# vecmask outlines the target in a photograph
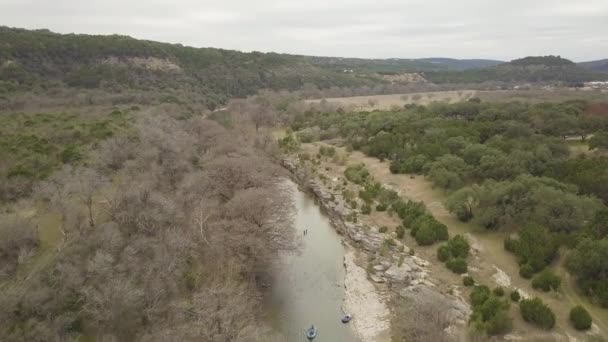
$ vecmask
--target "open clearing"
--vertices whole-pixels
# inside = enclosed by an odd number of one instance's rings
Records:
[[[447,225],[451,236],[461,234],[468,236],[472,246],[472,255],[470,259],[471,273],[476,280],[491,287],[503,286],[508,294],[513,289],[519,289],[522,294],[540,298],[552,308],[556,315],[557,323],[554,331],[584,340],[590,336],[572,329],[568,317],[570,309],[576,305],[583,305],[588,308],[593,317],[594,322],[600,329],[601,333],[605,335],[608,330],[608,311],[593,305],[576,291],[576,287],[561,265],[563,261],[563,256],[553,267],[563,278],[564,288],[557,292],[544,293],[533,289],[530,281],[519,277],[519,268],[514,255],[504,250],[503,243],[505,237],[508,233],[502,232],[486,231],[472,224],[461,222],[443,207],[444,193],[433,188],[431,183],[422,176],[414,176],[390,173],[388,161],[382,162],[357,151],[349,153],[342,147],[336,147],[337,153],[348,157],[345,166],[327,160],[322,163],[322,171],[333,177],[341,177],[347,165],[364,163],[375,180],[398,191],[402,197],[424,202],[431,213],[441,222]],[[429,247],[419,247],[407,233],[403,243],[414,248],[419,255],[432,263],[431,274],[439,283],[439,288],[446,291],[455,286],[461,286],[461,278],[447,270],[436,258],[437,245]],[[523,336],[542,335],[543,331],[522,321],[517,305],[512,305],[511,312],[514,319],[514,334]],[[398,218],[374,211],[370,216],[360,215],[360,220],[369,221],[377,226],[386,225],[392,229],[399,224]],[[322,143],[303,144],[303,151],[315,155]],[[468,296],[468,291],[464,288],[465,296]]]
[[[407,104],[426,105],[433,102],[443,102],[452,103],[467,100],[474,97],[478,97],[483,101],[503,102],[512,101],[517,101],[530,103],[549,102],[557,102],[571,100],[582,99],[594,102],[603,102],[608,101],[608,92],[604,91],[580,91],[568,89],[558,89],[544,90],[492,90],[488,91],[470,90],[460,90],[383,95],[359,96],[305,100],[304,103],[319,103],[324,100],[338,105],[349,111],[360,111],[387,110],[397,107],[401,108]]]
[[[402,108],[405,104],[410,104],[425,105],[435,101],[452,103],[469,99],[475,96],[476,91],[470,90],[460,90],[456,91],[428,92],[404,94],[361,96],[334,98],[323,99],[328,102],[336,104],[352,111],[369,111],[377,109],[386,110],[396,107]],[[305,100],[306,103],[320,103],[322,99]]]

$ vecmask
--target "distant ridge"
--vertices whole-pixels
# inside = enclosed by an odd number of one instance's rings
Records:
[[[472,69],[459,72],[430,72],[425,74],[426,78],[435,83],[477,83],[486,82],[523,83],[560,83],[566,85],[574,85],[582,82],[603,79],[602,75],[592,70],[586,69],[567,59],[557,56],[529,56],[509,62],[482,69]]]
[[[601,59],[603,60],[590,61],[586,62],[578,63],[578,65],[584,68],[595,71],[600,72],[608,73],[608,59]]]
[[[462,71],[465,70],[485,68],[494,66],[505,63],[504,61],[485,59],[464,59],[442,58],[422,58],[417,60],[438,64],[445,65],[449,69],[458,70]]]

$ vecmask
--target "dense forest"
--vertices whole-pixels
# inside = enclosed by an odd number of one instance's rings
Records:
[[[407,105],[404,110],[364,112],[358,113],[308,111],[294,117],[290,127],[298,133],[312,129],[318,132],[317,139],[343,138],[350,147],[380,159],[390,159],[390,171],[394,173],[422,174],[446,193],[446,207],[462,221],[469,221],[486,229],[517,233],[505,240],[505,249],[517,255],[521,277],[534,278],[532,286],[549,289],[559,287],[559,278],[545,269],[556,259],[560,246],[570,248],[567,264],[583,291],[602,306],[608,307],[608,279],[604,259],[607,254],[608,231],[606,224],[608,196],[606,185],[606,160],[608,121],[606,114],[593,109],[598,107],[581,100],[550,104],[500,103],[486,103],[474,98],[468,101],[454,104],[434,103],[427,106]],[[430,241],[418,233],[422,231],[442,231],[416,202],[406,202],[393,207],[419,244],[447,239],[447,235]],[[584,141],[589,137],[590,153],[573,156],[565,138],[577,138]]]
[[[0,341],[42,341],[91,339],[99,341],[165,341],[169,340],[240,341],[270,340],[271,336],[262,319],[261,279],[268,278],[270,264],[278,250],[293,249],[292,207],[281,170],[273,161],[276,150],[271,139],[263,134],[250,134],[251,130],[241,130],[246,124],[230,129],[193,113],[185,118],[177,107],[141,110],[135,106],[92,115],[50,114],[27,115],[2,113],[8,128],[16,131],[29,127],[28,133],[6,136],[2,143],[2,160],[9,162],[9,183],[15,186],[17,178],[28,182],[18,202],[5,191],[0,224],[0,292]]]

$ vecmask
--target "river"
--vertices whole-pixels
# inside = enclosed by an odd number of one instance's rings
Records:
[[[290,182],[287,186],[291,188],[296,209],[295,228],[302,240],[301,248],[296,252],[281,254],[279,269],[272,288],[270,301],[273,325],[284,335],[287,341],[306,341],[305,330],[313,323],[318,329],[318,335],[313,342],[347,342],[358,341],[349,324],[343,324],[339,321],[343,315],[342,304],[344,297],[344,281],[345,271],[343,266],[344,248],[341,242],[341,238],[332,227],[329,220],[310,196],[299,190],[294,183]],[[309,231],[304,235],[305,230]]]

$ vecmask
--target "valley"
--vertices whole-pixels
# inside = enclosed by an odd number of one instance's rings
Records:
[[[506,61],[472,58],[353,58],[192,47],[115,35],[65,34],[0,26],[0,341],[141,341],[278,342],[305,341],[308,327],[315,324],[318,342],[605,341],[608,334],[608,92],[588,82],[608,80],[603,61],[577,63],[559,56],[530,56]],[[353,315],[346,325],[339,321],[345,314]]]

